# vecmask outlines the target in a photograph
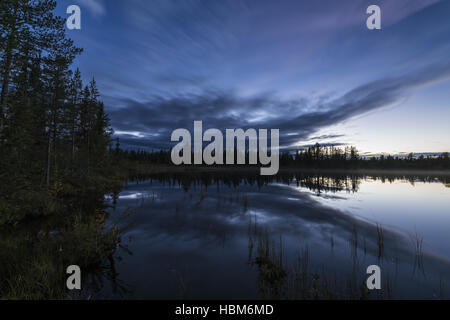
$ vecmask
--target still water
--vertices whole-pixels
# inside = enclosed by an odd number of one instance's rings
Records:
[[[168,299],[340,298],[409,298],[450,299],[450,190],[448,178],[420,177],[397,177],[289,174],[262,181],[253,176],[190,176],[181,174],[168,177],[149,177],[127,183],[120,194],[106,196],[106,200],[110,207],[109,223],[118,225],[122,231],[121,244],[114,256],[115,279],[106,281],[101,290],[92,294],[93,298]],[[361,294],[367,276],[366,268],[373,263],[381,267],[382,289]]]

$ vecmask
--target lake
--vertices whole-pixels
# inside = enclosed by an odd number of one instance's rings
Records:
[[[128,182],[120,193],[106,196],[106,202],[110,205],[108,223],[118,225],[121,231],[121,243],[111,263],[114,276],[106,278],[99,289],[90,293],[93,298],[166,299],[254,299],[265,298],[298,299],[409,298],[438,299],[450,297],[450,186],[448,177],[392,175],[363,175],[304,173],[283,173],[273,178],[247,174],[221,173],[196,174],[187,172],[143,177]],[[365,286],[367,266],[381,266],[382,289],[368,291]]]

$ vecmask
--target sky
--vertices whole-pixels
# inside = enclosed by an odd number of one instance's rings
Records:
[[[202,120],[204,129],[260,128],[280,130],[280,145],[287,150],[304,147],[316,143],[339,146],[354,145],[364,154],[450,151],[450,1],[446,0],[307,0],[219,0],[58,0],[58,13],[65,17],[67,5],[78,4],[82,14],[81,30],[68,30],[68,34],[84,51],[74,64],[82,70],[85,82],[95,77],[113,127],[124,148],[167,149],[174,145],[170,140],[171,133],[178,128],[193,130],[193,120]],[[366,27],[367,7],[375,3],[381,7],[381,30],[370,30]]]

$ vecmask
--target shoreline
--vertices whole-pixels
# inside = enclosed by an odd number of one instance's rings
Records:
[[[275,176],[285,173],[290,173],[333,174],[367,175],[413,176],[421,176],[450,177],[450,170],[435,170],[413,169],[354,169],[328,168],[324,169],[316,168],[305,168],[285,167],[279,169],[279,172]],[[240,166],[205,166],[203,165],[181,166],[153,164],[147,164],[139,163],[137,166],[129,167],[130,172],[141,174],[164,173],[220,173],[226,172],[235,173],[252,173],[259,174],[260,167],[250,166],[246,167]]]

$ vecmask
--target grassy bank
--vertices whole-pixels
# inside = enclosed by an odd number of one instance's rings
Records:
[[[70,265],[79,265],[82,271],[83,287],[82,295],[89,291],[90,282],[87,276],[100,273],[109,268],[106,264],[120,242],[120,236],[117,227],[106,224],[107,212],[104,201],[105,194],[119,191],[123,183],[126,179],[126,175],[116,173],[109,176],[103,175],[57,181],[49,186],[35,186],[24,184],[19,188],[12,186],[0,198],[0,299],[65,299],[69,297],[66,285],[66,268]]]
[[[0,299],[63,299],[68,298],[68,292],[66,288],[66,268],[72,264],[79,265],[84,275],[101,271],[106,258],[112,255],[120,241],[120,237],[117,227],[105,225],[106,211],[98,210],[91,215],[81,212],[64,221],[53,219],[31,223],[24,228],[3,228],[0,233]],[[88,289],[88,278],[83,276],[83,284],[81,288]]]

